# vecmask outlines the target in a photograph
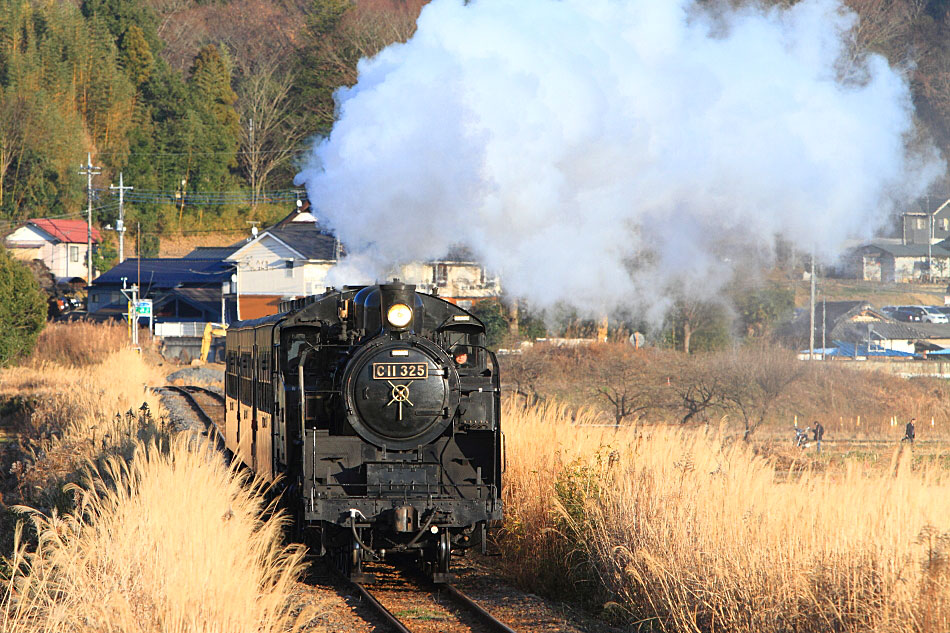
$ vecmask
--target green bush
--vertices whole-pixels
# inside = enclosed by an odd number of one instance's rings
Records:
[[[45,325],[47,313],[47,300],[29,268],[20,262],[12,258],[6,249],[0,246],[0,366],[4,366],[32,352],[39,334]]]
[[[469,311],[484,323],[486,330],[487,345],[490,349],[495,349],[502,344],[510,329],[507,312],[498,300],[486,299],[475,303]]]

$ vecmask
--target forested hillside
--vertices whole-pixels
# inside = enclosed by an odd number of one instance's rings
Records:
[[[142,225],[144,253],[156,252],[159,237],[215,231],[247,231],[246,220],[270,220],[288,206],[275,206],[266,192],[282,191],[291,197],[294,160],[315,135],[328,132],[334,118],[333,90],[355,80],[357,60],[411,35],[422,0],[87,0],[71,2],[52,0],[0,0],[0,229],[34,216],[79,216],[85,205],[85,179],[78,172],[88,153],[103,172],[95,180],[98,224],[114,223],[118,208],[109,188],[123,171],[125,183],[135,187],[134,203],[127,205],[127,226]],[[904,68],[912,81],[922,137],[930,136],[950,156],[950,0],[847,0],[863,19],[854,32],[854,55],[877,51]],[[105,259],[115,257],[106,246]]]

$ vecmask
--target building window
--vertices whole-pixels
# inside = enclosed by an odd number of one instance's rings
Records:
[[[917,230],[923,230],[926,228],[925,224],[925,220],[922,218],[917,218],[915,221]]]
[[[443,287],[447,285],[447,281],[448,273],[446,264],[436,264],[433,269],[433,282],[436,286]]]
[[[69,245],[70,261],[73,262],[79,262],[80,260],[79,251],[79,247],[75,245]]]
[[[946,231],[950,230],[950,218],[944,218],[942,219],[941,220],[941,226],[942,230]]]

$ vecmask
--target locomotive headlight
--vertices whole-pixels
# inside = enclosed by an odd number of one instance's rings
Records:
[[[409,324],[412,318],[412,310],[406,304],[398,303],[393,305],[388,309],[387,316],[387,320],[393,327],[402,328]]]

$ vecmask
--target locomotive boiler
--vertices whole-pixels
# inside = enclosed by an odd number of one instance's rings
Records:
[[[449,579],[452,553],[486,544],[486,531],[502,519],[503,436],[500,425],[500,384],[496,357],[485,346],[485,327],[476,317],[452,303],[395,280],[387,284],[353,287],[282,303],[278,315],[232,324],[227,331],[224,438],[228,451],[262,478],[275,482],[300,534],[319,552],[334,555],[352,577],[362,577],[364,561],[396,555],[416,556],[437,582]]]

